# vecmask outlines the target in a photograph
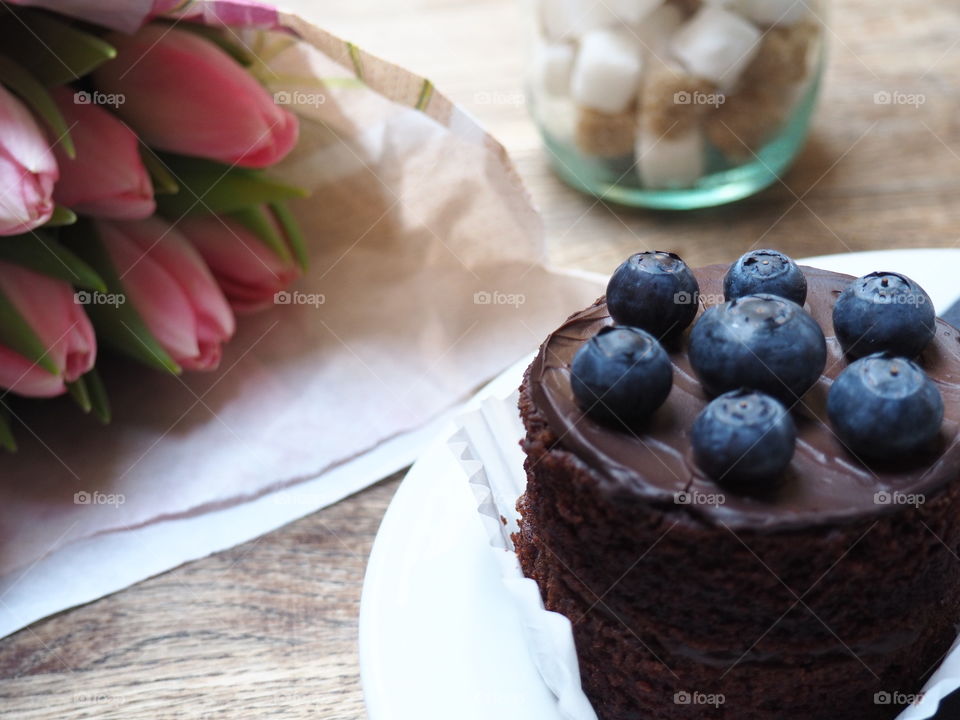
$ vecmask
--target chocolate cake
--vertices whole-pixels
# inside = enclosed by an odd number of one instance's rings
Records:
[[[944,416],[935,440],[919,452],[883,461],[861,461],[837,438],[827,413],[829,387],[850,362],[833,333],[832,308],[852,277],[802,267],[808,288],[804,307],[826,336],[827,356],[825,373],[790,411],[796,426],[796,450],[783,477],[772,491],[760,495],[733,491],[704,474],[692,456],[691,427],[710,400],[689,360],[689,331],[663,344],[673,368],[673,385],[666,400],[643,427],[629,431],[585,414],[571,390],[571,364],[582,345],[611,322],[605,298],[572,317],[547,338],[525,375],[520,398],[528,486],[518,505],[522,518],[515,543],[524,573],[538,583],[546,607],[571,619],[584,689],[602,720],[891,720],[939,664],[956,637],[960,603],[960,332],[938,319],[934,338],[916,361],[943,396]],[[704,308],[723,303],[725,265],[694,270]]]

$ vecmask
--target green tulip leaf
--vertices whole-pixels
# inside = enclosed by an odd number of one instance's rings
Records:
[[[291,248],[298,265],[304,271],[308,268],[309,260],[304,238],[298,223],[285,203],[272,203],[270,206],[274,216],[284,232],[287,242]]]
[[[86,311],[95,327],[99,338],[119,351],[153,368],[176,374],[182,372],[180,367],[163,348],[150,331],[133,305],[127,301],[122,282],[107,251],[91,223],[83,221],[65,230],[65,241],[79,256],[93,267],[106,284],[107,294],[85,304]],[[77,296],[83,296],[83,290]]]
[[[85,380],[93,412],[102,424],[107,424],[111,421],[112,413],[107,392],[101,377],[95,368],[82,377]]]
[[[228,214],[231,218],[243,225],[256,235],[258,239],[284,261],[289,261],[291,257],[290,252],[282,236],[263,208],[259,207],[250,207]]]
[[[75,158],[75,148],[64,118],[49,92],[33,75],[8,57],[0,55],[0,82],[24,100],[51,129],[57,141],[71,159]]]
[[[10,236],[0,239],[0,259],[16,264],[42,274],[65,281],[76,287],[103,292],[108,291],[105,283],[90,266],[61,244],[50,233],[37,232],[27,235]]]
[[[143,148],[140,153],[143,163],[151,178],[153,185],[155,194],[160,195],[176,194],[180,189],[176,180],[161,160],[150,148]]]
[[[48,353],[48,349],[6,295],[0,290],[0,344],[17,353],[39,367],[55,376],[59,376],[60,372],[56,364]]]
[[[0,446],[12,453],[17,451],[16,441],[12,431],[9,412],[4,406],[0,406]]]
[[[104,62],[116,57],[116,49],[96,36],[83,31],[53,15],[29,10],[19,10],[0,26],[0,45],[10,57],[28,58],[32,74],[45,86],[51,87],[70,83],[88,74]]]
[[[57,205],[54,209],[52,216],[48,222],[44,224],[44,227],[60,227],[74,224],[77,220],[77,215],[71,210],[63,206]]]
[[[157,197],[158,207],[162,214],[174,220],[190,214],[213,213],[220,214],[231,213],[250,207],[306,197],[309,192],[269,178],[259,171],[245,168],[233,167],[200,158],[164,154],[159,157],[181,185],[181,191],[175,195]]]
[[[70,395],[85,414],[87,414],[91,411],[92,407],[90,396],[84,377],[80,377],[74,382],[67,383],[67,388]]]

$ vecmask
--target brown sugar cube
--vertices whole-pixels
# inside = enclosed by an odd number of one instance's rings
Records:
[[[795,95],[790,87],[763,84],[744,87],[735,93],[726,97],[726,102],[706,117],[704,126],[708,140],[730,160],[739,162],[750,158],[783,127],[792,106],[792,99]]]
[[[748,159],[780,130],[794,106],[798,91],[810,72],[810,54],[820,35],[820,26],[813,22],[804,22],[788,27],[774,27],[766,32],[757,55],[745,71],[737,91],[725,97],[727,101],[705,120],[705,131],[709,141],[731,160],[739,162]]]
[[[633,107],[621,113],[613,114],[605,113],[581,106],[578,110],[575,133],[575,143],[584,154],[605,158],[615,158],[633,154],[634,147],[636,115]]]
[[[684,136],[697,127],[705,114],[714,110],[723,100],[718,91],[711,83],[688,74],[683,69],[660,63],[651,63],[644,78],[639,109],[641,120],[649,131],[659,136],[670,137]]]
[[[765,33],[758,52],[745,71],[742,80],[743,84],[753,84],[766,83],[782,85],[800,82],[810,73],[810,52],[820,37],[821,29],[819,25],[813,22],[802,22],[792,26],[772,28]]]

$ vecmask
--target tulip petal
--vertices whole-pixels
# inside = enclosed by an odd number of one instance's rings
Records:
[[[52,199],[43,202],[43,186],[38,186],[37,179],[24,168],[0,146],[0,234],[6,235],[21,234],[41,225],[48,213],[52,215],[53,209]]]
[[[196,320],[187,298],[175,280],[136,243],[128,235],[128,223],[104,222],[97,223],[101,239],[120,277],[128,300],[138,311],[147,327],[161,345],[179,363],[181,358],[194,356],[198,353]]]
[[[18,98],[0,85],[0,140],[5,151],[11,159],[21,165],[25,170],[35,174],[47,174],[57,178],[57,166],[48,141],[32,115]]]
[[[98,222],[101,236],[121,277],[131,302],[141,314],[146,325],[176,362],[186,369],[214,369],[220,361],[222,344],[231,338],[235,330],[235,319],[226,300],[202,258],[176,229],[156,217],[130,222]]]
[[[16,394],[27,397],[47,398],[61,395],[66,392],[66,387],[63,377],[51,374],[20,355],[0,345],[0,386]]]
[[[142,232],[130,236],[149,257],[166,269],[177,282],[190,301],[202,325],[219,334],[221,341],[232,336],[235,330],[235,319],[225,299],[208,267],[200,255],[177,229],[157,219],[153,218],[139,223]]]
[[[64,381],[72,382],[93,368],[96,358],[96,341],[92,326],[83,309],[76,301],[71,286],[66,283],[5,262],[0,262],[0,290],[30,328],[46,350],[44,364],[51,364],[59,370],[60,375],[54,375],[22,355],[9,348],[1,348],[9,355],[15,356],[18,360],[9,360],[11,368],[1,375],[0,386],[7,387],[20,394],[47,396],[65,391]],[[10,381],[10,373],[23,374],[22,386],[14,387],[5,383]],[[36,366],[35,370],[25,367],[23,363]]]
[[[299,271],[290,258],[281,259],[261,242],[259,238],[243,225],[230,218],[207,215],[189,217],[180,222],[179,228],[203,257],[235,310],[248,311],[261,308],[271,303],[276,293],[289,286],[299,275]]]
[[[58,105],[70,126],[76,149],[76,158],[71,160],[59,146],[55,151],[60,170],[60,179],[54,190],[54,197],[57,202],[83,214],[116,219],[140,219],[152,215],[156,207],[151,180],[140,157],[138,137],[128,127],[106,110],[94,104],[81,104],[74,102],[74,93],[68,88],[57,88],[53,94]]]
[[[0,234],[7,235],[23,233],[41,225],[49,219],[53,212],[54,206],[52,195],[54,184],[58,177],[58,170],[54,156],[43,133],[32,116],[19,100],[0,85]]]
[[[96,343],[93,328],[81,305],[76,302],[73,290],[69,284],[5,262],[0,262],[0,289],[34,331],[48,351],[48,355],[62,372],[67,381],[71,381],[93,368],[96,356]]]
[[[295,116],[276,104],[264,88],[238,63],[214,43],[186,30],[151,23],[132,36],[110,35],[107,40],[119,50],[117,58],[94,71],[94,81],[104,92],[124,95],[125,101],[117,111],[149,145],[167,151],[213,159],[220,162],[248,167],[265,167],[281,160],[297,142],[299,124]]]
[[[0,82],[19,96],[27,106],[49,129],[56,144],[61,146],[72,157],[75,151],[69,128],[62,114],[47,89],[29,72],[18,63],[11,60],[4,55],[0,55]]]

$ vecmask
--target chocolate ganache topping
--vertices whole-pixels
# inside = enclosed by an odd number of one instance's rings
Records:
[[[612,428],[586,416],[576,403],[570,385],[570,367],[576,351],[600,329],[612,323],[604,300],[570,318],[545,341],[528,374],[532,398],[558,438],[560,445],[582,459],[592,471],[603,490],[616,499],[668,505],[701,521],[743,529],[780,530],[862,520],[930,500],[946,485],[960,476],[960,332],[938,319],[935,339],[917,360],[942,393],[946,412],[936,445],[923,455],[885,464],[864,464],[843,446],[830,427],[826,407],[828,388],[848,363],[833,332],[832,311],[837,298],[853,277],[805,267],[809,291],[805,307],[827,336],[828,356],[825,373],[792,411],[797,427],[797,448],[783,482],[771,495],[762,497],[744,495],[722,488],[699,470],[692,456],[690,436],[694,420],[710,400],[690,367],[686,349],[689,332],[668,350],[674,371],[674,385],[667,400],[643,429],[632,433]],[[723,302],[723,279],[728,266],[715,265],[695,271],[706,306]]]

